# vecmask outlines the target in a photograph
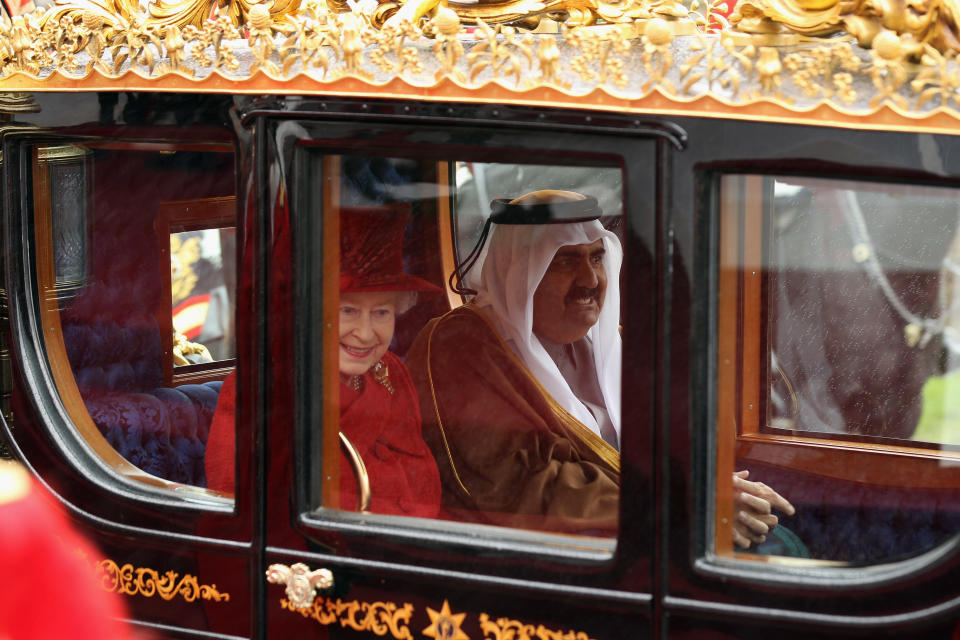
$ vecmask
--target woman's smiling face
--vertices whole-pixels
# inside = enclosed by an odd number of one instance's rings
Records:
[[[339,332],[339,368],[341,375],[346,378],[362,375],[380,360],[389,347],[394,332],[396,309],[398,294],[394,292],[371,292],[357,293],[340,293]]]

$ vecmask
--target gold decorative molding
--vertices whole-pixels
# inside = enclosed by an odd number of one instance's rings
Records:
[[[469,636],[463,631],[462,627],[466,613],[453,614],[450,610],[448,601],[444,600],[443,604],[440,611],[436,611],[428,607],[426,609],[432,623],[426,628],[422,632],[424,636],[438,640],[469,640]]]
[[[266,571],[266,578],[269,583],[285,585],[287,598],[291,605],[299,609],[305,609],[313,603],[316,596],[316,589],[330,589],[333,585],[333,574],[327,569],[323,568],[311,571],[308,566],[302,563],[296,563],[290,566],[279,564],[271,564]]]
[[[71,90],[139,90],[332,95],[563,106],[643,113],[684,114],[878,128],[931,129],[955,132],[960,124],[960,62],[956,51],[938,46],[936,39],[916,40],[886,26],[874,33],[866,50],[853,37],[822,38],[757,21],[753,33],[729,30],[713,4],[702,8],[694,1],[689,10],[667,0],[588,0],[598,13],[590,18],[567,0],[565,13],[542,13],[557,18],[555,34],[520,29],[530,15],[506,25],[507,3],[493,3],[501,12],[495,19],[471,18],[464,5],[441,6],[434,0],[409,0],[394,12],[375,0],[313,0],[244,5],[239,26],[229,14],[180,25],[152,22],[149,15],[111,4],[122,0],[70,0],[48,10],[0,22],[0,91]],[[748,3],[775,0],[744,0],[741,18],[751,15]]]
[[[851,34],[863,47],[880,46],[876,39],[888,33],[910,58],[920,58],[925,45],[942,52],[960,50],[960,5],[954,0],[926,0],[921,3],[907,0],[740,0],[730,20],[731,24],[743,31],[760,34],[789,32],[810,36],[827,36],[841,32]]]
[[[169,571],[162,574],[153,569],[134,566],[128,563],[122,566],[110,559],[105,559],[96,563],[95,572],[105,590],[130,595],[139,595],[149,598],[157,596],[168,602],[180,596],[187,602],[202,600],[217,602],[226,602],[230,600],[230,594],[218,592],[216,585],[201,585],[196,576]]]
[[[392,602],[368,602],[333,600],[320,596],[314,599],[311,607],[303,608],[286,599],[281,599],[280,603],[282,608],[299,614],[306,618],[310,618],[322,625],[327,626],[339,623],[341,627],[358,631],[368,631],[380,636],[390,635],[396,640],[414,640],[408,625],[415,609],[412,604],[406,603],[401,607]]]
[[[491,619],[486,613],[481,613],[479,619],[481,630],[483,631],[485,640],[592,640],[589,635],[581,631],[560,631],[548,629],[542,625],[531,625],[516,620],[504,618]]]
[[[338,624],[342,627],[362,632],[371,632],[378,636],[390,636],[396,640],[414,640],[409,627],[415,610],[412,604],[404,603],[402,607],[392,602],[368,602],[336,600],[317,596],[309,607],[302,607],[296,602],[286,599],[279,600],[281,607],[325,626]],[[593,640],[587,633],[580,631],[561,631],[506,618],[491,618],[487,613],[481,613],[478,620],[484,640]],[[439,640],[470,640],[470,636],[464,631],[464,624],[468,614],[451,612],[449,602],[445,599],[439,611],[425,607],[431,624],[422,631],[423,637]]]

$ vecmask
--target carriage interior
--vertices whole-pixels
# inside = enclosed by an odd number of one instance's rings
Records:
[[[796,556],[839,563],[866,563],[903,557],[930,549],[960,529],[955,490],[959,465],[930,453],[953,450],[958,441],[941,432],[952,424],[950,414],[922,421],[926,388],[947,378],[955,365],[945,344],[953,328],[956,246],[957,200],[951,190],[878,189],[785,178],[739,176],[726,183],[742,196],[737,214],[746,223],[722,238],[720,288],[742,292],[719,313],[720,358],[726,349],[737,367],[719,374],[719,411],[738,414],[734,427],[719,426],[718,483],[727,469],[750,468],[753,477],[778,489],[797,507],[796,515],[781,519],[800,544],[761,547],[759,557]],[[221,381],[234,367],[236,163],[231,141],[213,137],[207,142],[103,142],[34,149],[34,217],[47,353],[67,409],[89,442],[100,440],[138,469],[167,482],[204,488],[203,458]],[[490,199],[546,187],[597,191],[609,228],[621,232],[623,192],[618,168],[421,160],[371,155],[340,157],[339,207],[408,202],[413,210],[405,236],[404,269],[442,287],[455,259],[473,247]],[[391,350],[402,357],[424,323],[464,301],[450,293],[415,307],[399,319]],[[838,249],[823,220],[848,216],[850,192],[864,210],[859,219],[873,235]],[[938,328],[906,329],[889,300],[891,290],[910,314],[944,320]],[[905,235],[899,213],[905,206],[930,222]],[[751,183],[765,193],[766,209],[744,195]]]

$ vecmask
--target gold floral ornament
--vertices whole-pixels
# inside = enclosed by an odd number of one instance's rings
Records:
[[[481,613],[479,619],[480,627],[484,634],[484,640],[591,640],[589,635],[581,631],[571,631],[563,632],[549,629],[541,625],[527,624],[517,620],[506,618],[491,619],[487,613]]]
[[[257,6],[264,7],[264,4],[249,0],[185,0],[168,5],[164,0],[154,0],[148,5],[150,15],[149,24],[160,26],[175,25],[182,28],[190,24],[200,28],[208,19],[218,17],[225,9],[226,17],[235,27],[250,21],[250,15]],[[279,19],[284,16],[296,13],[300,4],[300,0],[272,0],[266,7],[271,19]],[[137,13],[136,0],[114,0],[121,5],[128,2],[128,13]]]
[[[650,77],[644,84],[641,89],[645,94],[654,85],[660,86],[672,93],[676,92],[674,85],[666,77],[667,72],[673,67],[673,55],[670,45],[673,40],[673,30],[665,20],[657,18],[649,21],[644,32],[643,63]]]
[[[819,46],[809,51],[790,53],[784,59],[784,64],[788,70],[792,72],[792,81],[808,96],[813,97],[822,96],[828,98],[835,94],[848,105],[856,100],[856,92],[852,90],[853,72],[858,71],[863,64],[848,41],[830,46]]]
[[[181,596],[187,603],[202,600],[217,602],[225,602],[230,600],[230,594],[218,592],[216,585],[200,585],[196,576],[169,571],[162,574],[152,568],[136,567],[128,563],[121,566],[112,560],[106,559],[95,564],[95,569],[104,589],[128,595],[140,595],[148,598],[158,596],[167,602]]]
[[[464,55],[464,48],[459,38],[460,28],[460,19],[454,11],[446,7],[440,7],[432,20],[432,27],[435,32],[435,40],[432,48],[436,58],[440,61],[441,67],[436,73],[435,78],[437,80],[444,76],[448,76],[462,83],[465,81],[465,76],[457,67],[460,60]]]
[[[290,566],[279,564],[271,564],[266,571],[266,577],[269,583],[286,585],[286,597],[294,608],[306,608],[311,606],[316,596],[316,589],[330,589],[333,585],[333,574],[327,569],[320,569],[311,571],[308,566],[302,563],[296,563]]]
[[[698,30],[690,47],[692,53],[686,61],[679,65],[678,70],[683,83],[680,88],[682,93],[689,95],[696,83],[705,80],[708,88],[712,89],[715,82],[723,89],[730,89],[734,94],[738,94],[742,78],[752,73],[755,48],[751,45],[738,51],[734,40],[728,37],[712,38]],[[742,70],[737,68],[738,63]]]
[[[5,18],[0,23],[0,36],[3,40],[2,58],[5,73],[16,71],[24,71],[35,75],[48,62],[47,57],[44,53],[47,49],[43,45],[48,43],[42,41],[38,43],[33,36],[34,29],[27,23],[27,16],[15,16],[11,24]]]
[[[281,608],[314,620],[324,626],[338,624],[343,628],[361,632],[371,632],[380,637],[388,635],[396,640],[413,640],[413,636],[408,626],[414,611],[413,605],[406,603],[401,607],[392,602],[370,602],[333,600],[321,597],[315,598],[310,607],[296,607],[288,599],[280,599]]]
[[[282,59],[282,75],[287,77],[293,74],[295,65],[299,65],[300,70],[305,72],[311,69],[322,69],[324,75],[330,72],[331,62],[330,54],[340,52],[340,42],[331,24],[332,18],[325,3],[310,1],[304,6],[294,22],[295,28],[281,46],[279,52]]]
[[[263,5],[258,4],[251,7],[248,17],[248,25],[249,31],[248,44],[255,59],[250,71],[251,76],[261,69],[274,76],[281,75],[281,69],[271,59],[272,55],[276,49],[273,39],[273,23],[268,9]]]
[[[467,56],[470,69],[469,78],[471,82],[475,81],[480,73],[488,68],[494,77],[514,78],[517,86],[520,86],[524,68],[524,59],[529,67],[533,61],[532,45],[534,40],[529,34],[521,39],[515,28],[509,26],[492,28],[480,20],[477,27],[477,37],[480,41]]]
[[[540,39],[537,49],[537,57],[541,72],[541,81],[545,84],[559,86],[568,89],[572,84],[561,79],[561,75],[560,62],[561,54],[555,38],[549,37]]]
[[[878,107],[884,100],[889,100],[902,109],[907,109],[907,102],[905,98],[897,93],[899,89],[907,80],[907,71],[905,67],[905,58],[907,51],[901,44],[900,38],[892,32],[887,31],[878,35],[874,40],[874,45],[872,53],[873,64],[870,70],[870,77],[878,92],[870,101],[870,108]]]
[[[414,24],[403,19],[386,26],[380,31],[369,29],[364,31],[364,41],[377,46],[369,53],[370,61],[379,68],[382,72],[395,75],[402,75],[406,73],[415,74],[422,72],[423,68],[417,48],[410,46],[406,46],[411,40],[415,40],[423,35]]]
[[[749,33],[773,33],[789,31],[808,36],[824,36],[843,31],[855,36],[863,47],[876,46],[874,40],[886,31],[905,39],[907,57],[914,59],[922,54],[921,44],[928,44],[940,52],[960,50],[960,4],[955,0],[739,0],[730,21],[734,27]]]
[[[763,93],[770,95],[778,93],[781,82],[780,73],[782,69],[782,65],[779,56],[779,51],[773,47],[760,47],[758,52],[759,56],[755,66],[759,79]]]
[[[958,92],[960,88],[960,77],[952,63],[956,63],[956,56],[955,52],[941,53],[929,45],[925,45],[925,51],[922,58],[923,66],[917,75],[911,82],[911,87],[914,92],[919,94],[916,106],[918,110],[927,102],[939,98],[940,107],[947,107],[951,100],[956,101]]]
[[[625,87],[629,81],[622,56],[628,53],[631,47],[632,35],[621,26],[614,26],[603,29],[577,28],[565,32],[567,43],[580,51],[571,61],[570,66],[580,77],[583,81],[604,84],[608,81],[619,87]]]

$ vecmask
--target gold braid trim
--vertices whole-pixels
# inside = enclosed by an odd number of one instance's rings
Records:
[[[472,497],[470,492],[463,483],[456,468],[442,422],[433,380],[431,359],[432,343],[433,336],[436,328],[444,318],[455,310],[455,308],[443,316],[431,327],[427,342],[427,372],[431,395],[438,424],[448,458],[455,478],[459,486],[467,495]]]
[[[601,460],[618,473],[620,472],[620,456],[617,450],[570,414],[567,410],[554,399],[507,344],[486,315],[470,303],[459,308],[470,310],[485,322],[499,342],[502,349],[520,370],[524,372],[547,401],[553,413],[574,437],[580,438]],[[446,452],[455,477],[462,490],[470,497],[470,492],[464,485],[456,468],[442,422],[432,375],[432,341],[435,330],[441,321],[458,309],[454,309],[444,315],[431,327],[427,343],[427,373],[435,412]]]

